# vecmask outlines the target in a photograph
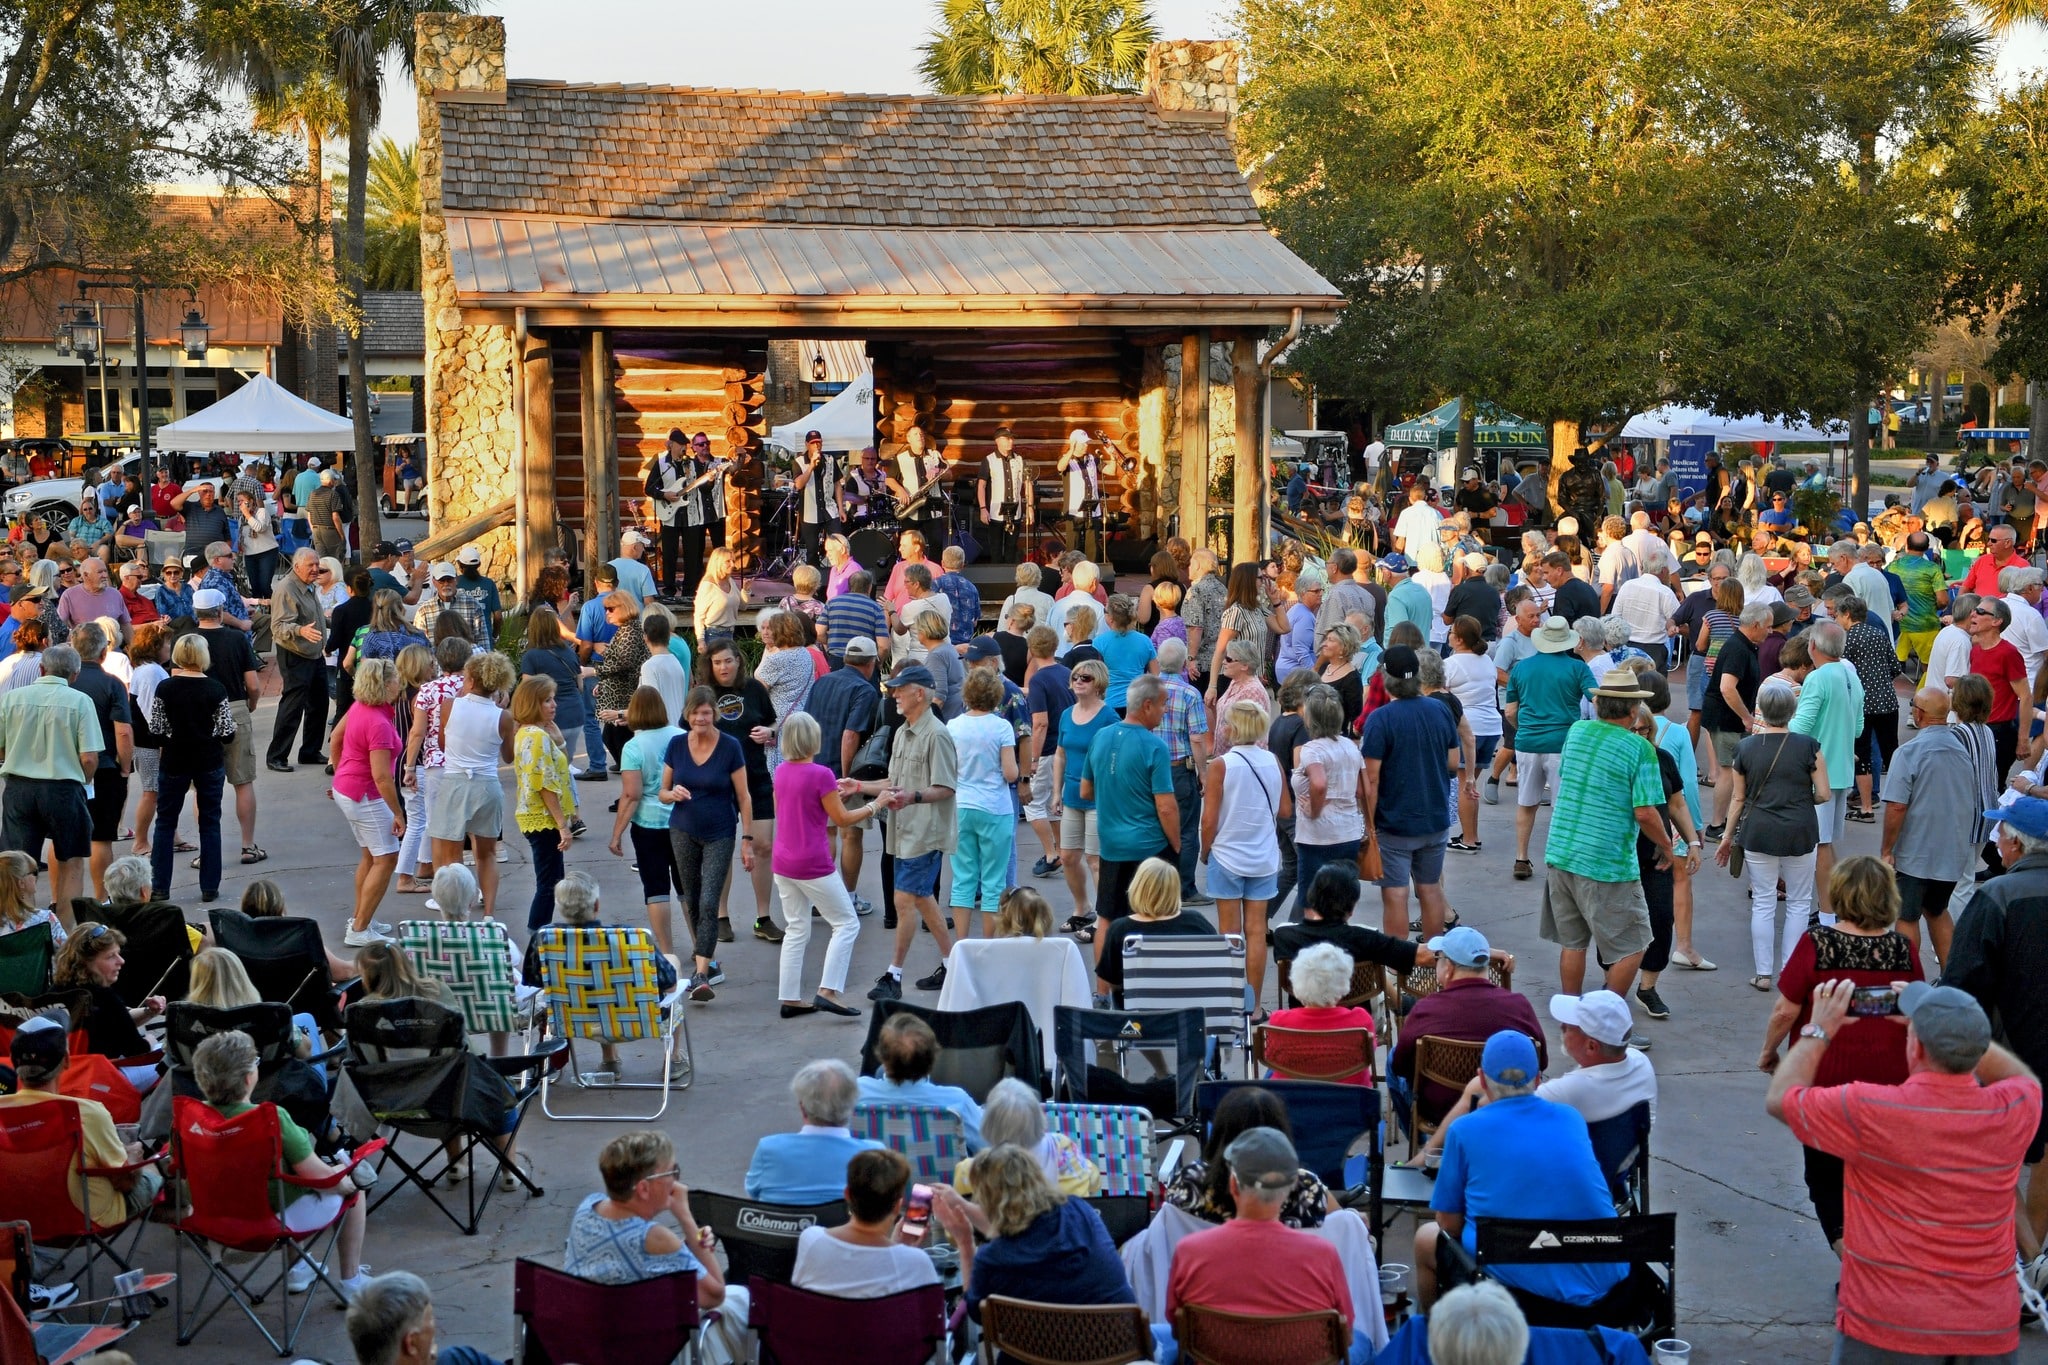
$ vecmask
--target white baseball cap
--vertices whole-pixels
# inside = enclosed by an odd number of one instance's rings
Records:
[[[1579,996],[1555,995],[1549,1000],[1549,1012],[1560,1023],[1578,1027],[1589,1036],[1611,1047],[1623,1047],[1630,1033],[1632,1024],[1630,1008],[1617,993],[1599,989]]]
[[[307,463],[308,470],[318,470],[322,468],[322,461],[316,456],[310,458]]]
[[[216,589],[201,589],[193,595],[193,606],[195,611],[217,610],[224,606],[226,599],[224,594]]]
[[[481,561],[481,553],[479,548],[473,544],[462,546],[457,555],[458,562],[469,565],[479,565]]]
[[[651,543],[646,536],[636,529],[629,528],[621,534],[621,544],[639,544],[644,546]]]
[[[444,561],[439,561],[433,565],[430,573],[431,579],[454,579],[459,577],[459,572],[454,564]]]

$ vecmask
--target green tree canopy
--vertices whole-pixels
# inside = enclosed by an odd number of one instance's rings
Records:
[[[366,218],[365,283],[367,288],[417,291],[420,287],[421,262],[420,233],[422,210],[416,145],[400,146],[387,136],[373,149],[368,168]]]
[[[1981,330],[1994,331],[1998,341],[1988,360],[1993,373],[2048,377],[2048,83],[2037,77],[2005,93],[1976,118],[1949,171],[1958,196],[1959,263],[1950,302]]]
[[[1042,94],[1083,96],[1134,92],[1141,86],[1146,52],[1157,33],[1145,0],[940,0],[938,22],[921,49],[920,72],[933,90],[947,95]]]
[[[1341,324],[1303,345],[1303,365],[1324,389],[1404,407],[1455,393],[1482,394],[1534,420],[1584,420],[1681,400],[1733,411],[1842,413],[1868,392],[1936,310],[1943,244],[1936,228],[1942,188],[1919,169],[1965,113],[1983,41],[1954,0],[1323,0],[1244,0],[1241,13],[1255,72],[1242,97],[1244,143],[1281,236],[1353,298]]]

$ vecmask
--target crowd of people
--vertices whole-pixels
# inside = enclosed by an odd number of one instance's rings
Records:
[[[97,907],[224,897],[223,802],[233,786],[242,867],[268,859],[257,839],[256,706],[276,691],[266,771],[320,768],[359,863],[335,979],[360,972],[386,997],[423,989],[380,914],[502,918],[528,939],[550,923],[598,933],[596,863],[568,858],[611,793],[609,855],[629,864],[665,980],[697,1009],[716,1001],[735,918],[778,951],[777,1019],[856,1018],[867,826],[879,824],[880,921],[891,951],[866,1000],[951,1002],[972,940],[1034,939],[1077,954],[1096,1005],[1120,1007],[1133,938],[1238,935],[1252,1028],[1385,1029],[1348,999],[1361,966],[1398,983],[1389,1048],[1347,1083],[1380,1085],[1436,1191],[1411,1249],[1431,1344],[1558,1308],[1596,1316],[1622,1286],[1620,1266],[1501,1269],[1510,1298],[1449,1283],[1476,1218],[1602,1218],[1615,1207],[1588,1130],[1659,1098],[1651,1052],[1666,971],[1716,972],[1695,941],[1697,897],[1709,863],[1743,879],[1770,1111],[1799,1138],[1815,1219],[1842,1263],[1838,1359],[2009,1358],[2048,1278],[2039,976],[2048,912],[2048,606],[2012,471],[1978,510],[1984,553],[1952,569],[1937,488],[1836,539],[1812,538],[1783,509],[1802,479],[1780,463],[1720,469],[1701,518],[1659,467],[1609,473],[1615,510],[1582,523],[1522,497],[1550,525],[1488,543],[1496,496],[1470,475],[1447,507],[1418,483],[1373,546],[1284,544],[1270,561],[1235,564],[1174,538],[1127,582],[1079,552],[1016,567],[1013,592],[988,610],[957,549],[905,530],[890,564],[859,564],[846,538],[826,533],[785,596],[757,604],[724,547],[706,547],[690,608],[655,591],[689,572],[634,530],[578,592],[572,565],[541,565],[522,617],[473,546],[429,564],[398,541],[349,562],[288,541],[265,593],[262,532],[246,519],[184,560],[118,559],[0,561],[0,774],[5,776],[0,934],[50,924],[59,984],[95,992],[94,1027],[115,1059],[166,1002],[117,994],[120,937]],[[745,1193],[776,1204],[846,1201],[850,1222],[805,1234],[794,1283],[840,1297],[878,1297],[937,1281],[931,1241],[947,1239],[972,1313],[991,1293],[1069,1304],[1158,1302],[1161,1360],[1182,1305],[1261,1315],[1337,1310],[1362,1361],[1388,1343],[1326,1223],[1343,1203],[1303,1166],[1280,1101],[1249,1089],[1164,1196],[1193,1235],[1117,1246],[1088,1202],[1103,1177],[1019,1081],[977,1097],[932,1080],[939,1041],[921,1018],[897,1013],[879,1033],[876,1076],[823,1057],[796,1069],[797,1131],[762,1139]],[[726,1358],[744,1357],[749,1302],[692,1216],[670,1138],[642,1131],[612,1138],[567,1235],[571,1273],[618,1282],[689,1268]],[[1461,862],[1529,886],[1559,981],[1542,1010],[1512,984],[1514,960],[1451,903]],[[361,1222],[339,1244],[352,1333],[364,1361],[415,1359],[432,1311],[420,1281],[359,1273]],[[958,1118],[971,1160],[918,1199],[902,1157],[852,1133],[860,1104],[924,1105]],[[200,1056],[199,1089],[226,1116],[249,1104],[242,1038]],[[17,1096],[49,1093],[48,1029],[16,1032]],[[1418,1079],[1418,1039],[1468,1045],[1471,1083]],[[523,927],[499,905],[506,843],[524,843],[533,881]],[[1483,807],[1513,803],[1513,855],[1484,847]],[[291,1129],[285,1158],[311,1172],[328,1135]],[[1906,1238],[1938,1244],[1939,1275],[1893,1254]],[[259,880],[241,907],[276,915],[283,897]],[[1837,847],[1865,823],[1876,858]],[[813,916],[828,938],[809,976]],[[195,894],[173,896],[188,854]]]

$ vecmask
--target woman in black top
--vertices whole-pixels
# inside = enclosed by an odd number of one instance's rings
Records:
[[[326,651],[339,659],[353,646],[358,633],[369,626],[374,609],[374,589],[368,568],[358,565],[348,575],[346,586],[350,596],[334,608],[329,618]],[[329,685],[336,704],[332,721],[337,725],[353,702],[352,676],[346,667],[329,669]],[[331,776],[334,766],[329,762],[326,769]]]
[[[756,851],[766,851],[773,845],[775,812],[773,788],[769,775],[766,745],[774,739],[775,710],[765,687],[754,678],[731,636],[712,635],[696,661],[694,685],[710,687],[717,695],[715,725],[738,741],[746,764],[747,787],[752,799],[752,819],[745,833],[752,837]],[[772,884],[771,858],[757,855],[752,873],[757,911],[754,933],[765,941],[779,943],[784,935],[767,914]],[[730,941],[729,905],[730,871],[719,909],[719,941]]]
[[[137,1025],[165,1013],[166,998],[153,994],[132,1009],[113,987],[124,965],[120,950],[126,936],[106,925],[89,921],[80,923],[60,951],[53,968],[53,984],[60,991],[86,991],[91,1003],[81,1022],[90,1052],[115,1059],[139,1058],[154,1050]],[[138,1091],[148,1091],[161,1073],[153,1063],[122,1068]]]
[[[200,855],[200,903],[219,898],[221,874],[220,828],[222,795],[225,782],[225,742],[233,737],[236,723],[225,686],[206,675],[211,662],[208,642],[196,632],[179,638],[172,649],[172,673],[159,683],[150,709],[149,728],[159,742],[158,803],[152,845],[153,897],[169,899],[180,816],[188,790],[194,794],[198,815]]]
[[[1150,581],[1140,594],[1137,603],[1137,630],[1148,636],[1159,623],[1160,613],[1153,599],[1153,590],[1164,583],[1170,582],[1184,588],[1180,565],[1173,555],[1162,549],[1151,557],[1149,568]]]
[[[1309,740],[1305,716],[1307,691],[1319,681],[1314,671],[1304,668],[1295,670],[1282,680],[1276,700],[1280,713],[1268,733],[1266,746],[1279,762],[1284,788],[1290,783],[1297,750]],[[1298,857],[1294,841],[1295,817],[1290,813],[1278,817],[1276,827],[1281,856],[1277,890],[1269,905],[1269,914],[1277,918],[1297,885]]]
[[[1310,947],[1323,943],[1335,945],[1358,962],[1373,962],[1392,967],[1404,977],[1418,965],[1431,966],[1435,956],[1417,941],[1390,936],[1375,929],[1350,922],[1361,894],[1361,883],[1354,864],[1342,862],[1323,864],[1303,893],[1303,915],[1300,923],[1283,925],[1271,932],[1275,961],[1290,962]]]
[[[1159,936],[1214,935],[1217,928],[1205,917],[1182,909],[1178,867],[1160,858],[1150,858],[1141,863],[1131,880],[1126,897],[1132,914],[1114,920],[1102,937],[1095,969],[1098,980],[1113,993],[1120,1008],[1125,940],[1131,936]]]

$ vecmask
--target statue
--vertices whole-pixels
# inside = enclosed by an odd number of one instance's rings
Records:
[[[1606,490],[1601,476],[1599,456],[1581,445],[1573,450],[1569,468],[1560,476],[1558,484],[1558,510],[1560,515],[1571,515],[1578,519],[1582,536],[1587,536],[1602,523],[1607,511]]]

